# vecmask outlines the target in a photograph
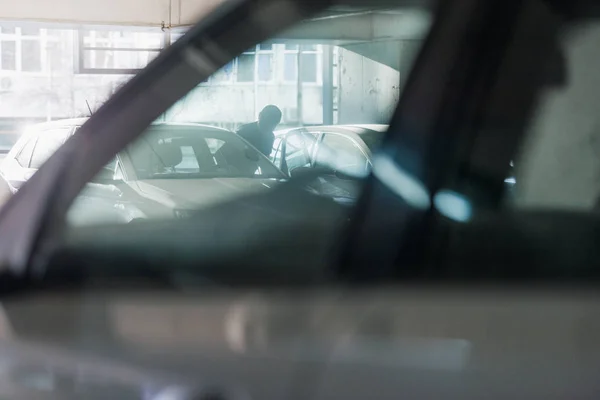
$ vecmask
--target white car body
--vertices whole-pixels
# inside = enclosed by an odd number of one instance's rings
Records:
[[[69,212],[69,222],[76,225],[120,222],[125,223],[149,217],[158,218],[170,218],[197,208],[208,206],[232,199],[240,195],[268,189],[285,177],[276,167],[249,144],[233,133],[223,129],[197,124],[155,124],[152,129],[159,131],[197,131],[198,135],[209,134],[213,137],[221,137],[239,147],[239,153],[232,154],[237,157],[244,157],[243,147],[257,156],[257,164],[269,168],[270,176],[264,179],[260,177],[234,177],[228,176],[191,179],[181,174],[182,179],[148,179],[138,176],[130,155],[127,150],[122,151],[117,158],[115,169],[112,173],[114,181],[107,180],[100,183],[90,183],[74,203]],[[86,119],[71,119],[35,125],[29,128],[11,150],[0,166],[0,175],[13,193],[36,172],[37,168],[32,165],[40,138],[45,134],[59,132],[60,140],[64,141],[76,132]],[[199,164],[193,157],[181,155],[181,168],[187,171]],[[35,141],[28,165],[20,165],[28,162],[19,159],[29,143]]]

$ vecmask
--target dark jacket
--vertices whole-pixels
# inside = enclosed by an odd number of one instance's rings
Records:
[[[273,132],[265,133],[260,130],[257,122],[242,125],[236,133],[251,144],[267,157],[271,154],[274,141],[274,136]]]

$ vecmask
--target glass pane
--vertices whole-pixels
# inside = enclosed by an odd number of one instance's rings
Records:
[[[22,57],[21,58],[21,68],[23,71],[34,72],[38,72],[42,70],[41,61],[41,45],[39,41],[35,40],[24,40],[21,44]]]
[[[273,56],[269,54],[258,54],[258,77],[259,81],[271,81],[273,76],[272,71],[272,66]]]
[[[289,172],[299,167],[309,166],[311,161],[310,157],[314,142],[310,136],[300,133],[298,134],[293,134],[288,137],[286,141],[286,151],[285,158]]]
[[[317,55],[313,53],[301,53],[301,78],[302,82],[306,82],[311,83],[317,82]]]
[[[237,135],[229,132],[200,127],[171,125],[156,126],[149,130],[145,137],[128,148],[127,155],[131,159],[134,172],[137,179],[150,180],[168,179],[172,180],[185,179],[193,179],[238,178],[258,175],[268,178],[278,178],[282,176],[267,159],[258,156],[258,152],[245,144]],[[257,160],[252,159],[255,155]]]
[[[255,59],[254,54],[243,54],[238,57],[237,68],[237,82],[250,82],[254,81]]]
[[[0,28],[0,32],[3,34],[14,34],[16,33],[16,29],[15,27],[7,26],[3,26],[1,27]]]
[[[319,165],[327,164],[340,171],[362,178],[370,165],[369,134],[378,132],[375,125],[384,127],[391,117],[399,94],[390,88],[400,87],[399,57],[370,58],[373,52],[369,44],[357,51],[334,46],[334,56],[329,65],[321,65],[321,45],[344,39],[347,31],[337,39],[302,41],[302,72],[298,74],[299,44],[275,44],[278,38],[271,38],[248,49],[194,88],[168,110],[137,139],[119,153],[125,187],[119,189],[123,194],[114,202],[128,211],[117,218],[126,222],[132,218],[155,219],[187,218],[193,210],[203,210],[226,201],[255,193],[266,193],[286,180],[301,166],[304,170],[313,166],[315,153],[319,149]],[[144,66],[148,59],[141,57],[147,51],[115,51],[116,47],[135,41],[139,44],[143,34],[132,31],[125,35],[89,30],[85,45],[106,46],[111,48],[82,51],[86,73],[78,76],[80,90],[73,101],[85,116],[87,95],[105,90],[106,97],[96,96],[90,107],[95,110],[126,78],[115,76],[89,74],[89,70],[116,68],[129,69]],[[322,197],[336,204],[342,196],[353,201],[358,198],[363,180],[334,179],[328,175],[323,182],[311,186],[306,192]],[[316,144],[323,130],[319,128],[301,129],[330,123],[335,111],[340,140],[328,139],[321,145]],[[405,48],[395,41],[382,39],[377,45],[392,55]],[[329,67],[332,75],[339,74],[339,79],[328,88],[324,87],[320,77]],[[325,21],[319,18],[303,22],[300,27],[311,34]],[[72,213],[70,222],[75,225],[90,222],[90,207],[87,214],[78,219]],[[363,89],[376,80],[387,90],[367,91]],[[109,207],[96,210],[100,214],[122,212]],[[359,139],[364,133],[365,141],[355,145],[349,138]],[[67,95],[59,97],[64,102],[71,101]],[[114,79],[110,88],[103,82]],[[326,147],[331,147],[331,154],[324,153]],[[364,126],[358,135],[356,125]],[[399,34],[404,34],[403,27],[398,27]],[[332,116],[323,115],[329,108]],[[420,43],[423,37],[413,39]],[[326,100],[332,103],[325,108]]]
[[[297,54],[284,54],[284,81],[296,81],[297,77]]]
[[[24,36],[39,36],[40,34],[40,29],[35,27],[30,27],[26,26],[21,28],[21,35]]]
[[[0,45],[1,47],[1,66],[2,70],[9,70],[13,71],[16,70],[16,41],[2,41]]]

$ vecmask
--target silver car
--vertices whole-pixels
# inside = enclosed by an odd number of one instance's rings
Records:
[[[195,124],[160,123],[152,125],[145,136],[118,154],[87,187],[70,212],[70,221],[75,224],[82,224],[102,222],[129,222],[149,216],[160,217],[180,217],[189,214],[193,209],[221,202],[246,193],[268,189],[284,178],[284,174],[254,148],[232,132],[218,128]],[[0,167],[0,175],[14,194],[58,148],[84,123],[87,119],[71,119],[35,125],[26,132],[10,151]]]

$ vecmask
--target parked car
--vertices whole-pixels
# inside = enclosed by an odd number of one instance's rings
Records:
[[[387,130],[388,125],[335,125],[333,126],[315,126],[289,129],[276,132],[276,137],[271,158],[274,164],[286,174],[290,176],[310,168],[321,168],[324,172],[320,179],[312,184],[315,190],[321,194],[340,200],[353,201],[359,195],[361,178],[366,177],[372,168],[372,155]]]
[[[81,224],[97,222],[128,222],[148,216],[179,217],[188,214],[195,208],[221,202],[240,194],[267,189],[286,177],[268,159],[232,132],[218,128],[195,124],[160,123],[152,125],[142,138],[119,153],[86,188],[84,193],[71,210],[70,219],[72,223]],[[11,150],[0,167],[0,174],[14,194],[58,148],[86,122],[85,118],[58,121],[36,125],[30,128]]]
[[[389,125],[368,124],[356,125],[311,126],[277,131],[270,160],[288,176],[310,169],[319,168],[322,172],[320,179],[312,183],[313,189],[320,194],[332,197],[342,203],[346,202],[353,203],[356,199],[361,190],[361,179],[367,176],[370,172],[373,164],[372,158]],[[507,192],[513,193],[516,182],[513,174],[511,161],[511,174],[504,182]]]

